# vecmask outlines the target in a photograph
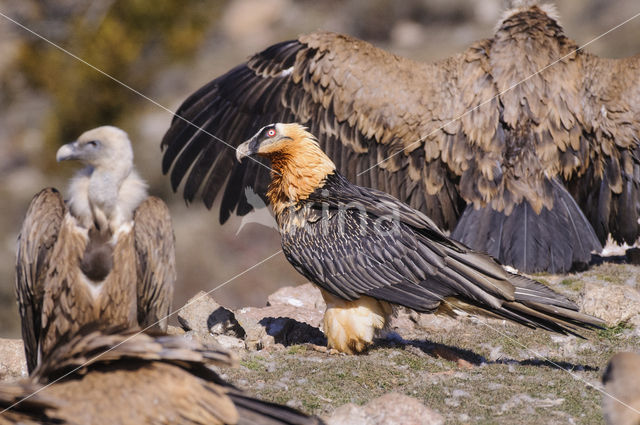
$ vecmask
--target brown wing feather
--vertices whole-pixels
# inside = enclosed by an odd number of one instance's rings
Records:
[[[134,424],[163,423],[206,424],[292,424],[318,424],[322,421],[286,407],[251,398],[224,381],[210,366],[228,366],[235,363],[235,358],[226,350],[203,346],[195,341],[179,337],[151,337],[134,329],[111,328],[94,331],[87,327],[65,343],[60,343],[36,370],[30,379],[39,385],[50,384],[40,393],[41,397],[64,400],[54,413],[59,417],[74,423],[108,424],[113,423]],[[0,403],[2,403],[2,389],[0,385]]]
[[[175,281],[176,277],[174,237],[169,210],[163,201],[155,197],[149,197],[136,209],[134,217],[134,227],[137,273],[137,281],[138,321],[141,327],[145,328],[150,326],[163,332],[167,329],[167,317],[171,309]]]
[[[234,164],[234,151],[219,141],[213,140],[204,131],[211,133],[233,146],[237,146],[262,126],[274,122],[297,121],[308,125],[340,170],[353,181],[379,188],[401,197],[411,205],[426,212],[440,224],[450,228],[454,225],[461,208],[461,200],[455,187],[456,176],[448,171],[438,154],[430,174],[423,172],[425,157],[418,142],[404,153],[374,167],[376,163],[418,140],[425,132],[440,125],[440,120],[423,125],[424,110],[440,108],[430,104],[434,90],[444,90],[439,83],[449,81],[449,70],[457,60],[447,60],[448,67],[418,63],[389,54],[363,41],[332,33],[314,33],[293,41],[277,44],[254,56],[246,64],[235,68],[196,92],[182,105],[177,114],[205,131],[200,130],[176,117],[163,140],[164,153],[163,170],[170,173],[174,190],[184,179],[184,198],[191,201],[199,190],[207,206],[211,206],[216,195],[224,187],[221,215],[223,222],[231,212],[245,213],[249,211],[240,186],[253,185],[261,196],[268,180],[267,170],[252,162]],[[353,55],[355,49],[362,54]]]
[[[634,243],[640,233],[639,221],[640,212],[640,55],[623,59],[604,59],[586,54],[582,57],[585,70],[582,95],[584,105],[582,135],[588,144],[584,150],[585,159],[575,171],[565,176],[572,194],[593,226],[600,240],[604,242],[610,232],[617,242]]]
[[[30,373],[36,367],[38,346],[41,330],[41,321],[42,305],[45,289],[45,281],[51,258],[53,247],[57,240],[61,224],[66,211],[62,196],[56,189],[47,188],[35,195],[26,214],[18,240],[16,268],[16,291],[20,316],[28,369]]]
[[[467,221],[456,237],[471,244],[475,229],[483,223],[499,223],[515,211],[514,228],[524,228],[524,210],[531,210],[530,224],[560,232],[567,220],[576,225],[567,239],[588,241],[572,252],[561,248],[552,237],[543,239],[532,233],[518,241],[502,238],[508,224],[491,226],[490,235],[473,248],[494,251],[504,260],[503,246],[513,246],[514,257],[530,271],[567,271],[574,263],[589,262],[591,250],[597,250],[609,231],[619,240],[635,241],[640,231],[637,225],[640,181],[638,59],[604,60],[576,50],[578,46],[565,36],[554,15],[545,6],[516,9],[501,21],[493,38],[473,43],[465,52],[433,64],[418,63],[380,50],[369,43],[343,35],[321,32],[301,36],[298,40],[276,44],[197,91],[181,107],[178,114],[236,147],[267,123],[296,121],[308,126],[339,171],[354,183],[386,191],[431,217],[438,226],[453,231],[466,205],[488,210]],[[266,171],[254,163],[233,164],[233,149],[204,136],[202,132],[176,117],[163,140],[165,173],[170,171],[174,190],[187,175],[184,194],[190,202],[200,188],[208,208],[223,187],[222,222],[234,211],[243,214],[249,211],[242,186],[256,184],[266,178]],[[577,207],[550,214],[563,217],[552,222],[541,212],[554,210],[559,196],[553,182],[562,178],[591,223],[590,227]],[[551,254],[562,257],[551,266],[542,264]]]
[[[48,396],[39,392],[43,386],[30,381],[26,380],[17,382],[4,382],[0,384],[0,421],[0,425],[12,425],[16,424],[29,425],[35,425],[56,424],[61,425],[67,423],[60,418],[56,416],[55,411],[59,406],[64,405],[65,401]],[[3,410],[10,408],[7,412]]]

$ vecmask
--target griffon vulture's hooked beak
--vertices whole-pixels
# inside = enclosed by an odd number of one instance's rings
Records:
[[[57,162],[68,160],[73,160],[78,159],[78,150],[77,141],[75,141],[61,146],[57,152],[56,157]]]

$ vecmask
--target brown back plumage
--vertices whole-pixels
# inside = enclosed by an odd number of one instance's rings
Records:
[[[640,156],[638,149],[640,118],[640,56],[619,60],[601,59],[577,49],[577,45],[565,36],[548,7],[532,6],[511,10],[500,23],[493,38],[473,43],[465,52],[433,64],[418,63],[388,53],[348,36],[328,33],[314,33],[270,47],[197,91],[179,108],[178,115],[236,147],[267,123],[295,121],[308,126],[339,171],[353,183],[386,191],[431,217],[439,226],[452,231],[457,238],[525,271],[567,271],[576,263],[586,263],[611,231],[616,240],[635,241],[639,234]],[[177,117],[163,139],[163,170],[170,173],[174,190],[184,180],[184,198],[191,202],[199,192],[208,208],[224,186],[220,217],[223,222],[231,212],[246,214],[251,208],[242,195],[245,185],[264,195],[269,171],[253,163],[233,164],[233,151]]]
[[[24,221],[18,244],[16,289],[29,372],[33,371],[39,358],[46,357],[53,347],[90,323],[101,323],[105,325],[149,326],[162,319],[155,327],[162,331],[166,330],[166,317],[170,308],[175,278],[174,242],[167,207],[158,198],[149,198],[137,208],[133,228],[123,226],[115,235],[81,227],[65,206],[61,196],[55,189],[45,189],[34,197]]]
[[[0,416],[0,423],[16,423],[20,420],[30,420],[34,423],[52,423],[87,424],[155,424],[159,423],[184,424],[320,424],[318,420],[286,407],[264,402],[250,397],[226,383],[209,366],[230,366],[235,359],[225,350],[204,347],[194,341],[179,337],[153,337],[130,330],[123,333],[115,329],[93,332],[85,328],[66,343],[58,345],[38,367],[29,379],[20,383],[0,385],[0,408],[8,407],[35,391],[40,390],[36,396],[26,400]]]

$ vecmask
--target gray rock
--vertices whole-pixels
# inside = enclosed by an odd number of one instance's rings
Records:
[[[587,283],[581,291],[580,302],[581,311],[588,314],[601,318],[610,326],[623,322],[630,322],[635,323],[640,313],[640,292],[636,289],[627,286],[610,284],[611,285],[603,286]]]
[[[360,406],[350,403],[342,406],[335,410],[333,414],[325,420],[328,425],[350,424],[357,425],[440,425],[444,423],[444,419],[440,414],[425,406],[417,399],[398,393],[392,392],[372,400],[364,406]]]
[[[227,335],[217,335],[215,338],[220,345],[228,350],[237,351],[245,348],[245,343],[242,339],[235,337]]]
[[[178,314],[178,321],[184,330],[189,331],[195,331],[200,334],[209,333],[216,335],[226,335],[240,338],[244,338],[245,332],[237,321],[233,312],[217,303],[213,298],[203,291],[200,291],[185,304]]]
[[[301,307],[322,312],[326,309],[326,305],[319,289],[311,283],[308,283],[293,287],[284,287],[279,289],[268,297],[267,302],[267,306],[274,306],[281,305],[297,307]]]
[[[19,339],[8,339],[0,338],[0,381],[10,381],[27,376],[27,369],[23,341]]]
[[[461,322],[448,316],[425,313],[420,313],[404,308],[397,308],[395,315],[391,318],[389,328],[396,331],[402,335],[406,332],[412,331],[424,334],[446,330],[448,331],[461,326]]]
[[[245,311],[249,311],[253,308],[249,307],[236,311],[236,317],[239,323],[245,332],[244,342],[245,346],[248,350],[259,350],[274,345],[275,341],[273,337],[267,334],[265,327],[259,324],[259,319],[250,314],[245,314]]]
[[[236,318],[246,333],[245,342],[248,349],[260,349],[277,344],[290,345],[304,343],[325,344],[326,340],[319,328],[323,316],[321,312],[315,309],[310,309],[302,307],[296,307],[289,305],[273,305],[262,308],[248,307],[235,311]]]
[[[189,331],[184,333],[183,337],[187,340],[194,340],[201,344],[206,348],[210,350],[220,350],[232,348],[233,342],[227,338],[234,338],[222,335],[214,336],[207,332]],[[243,348],[245,346],[240,339],[241,344],[239,348]],[[236,350],[230,350],[233,352],[230,354],[235,355]]]
[[[635,265],[640,265],[640,248],[636,247],[634,247],[626,250],[625,255],[628,262]]]
[[[284,317],[293,319],[299,322],[305,323],[313,327],[319,328],[321,326],[323,319],[323,313],[314,309],[309,309],[302,307],[296,307],[289,305],[272,305],[274,306],[262,307],[248,307],[237,310],[235,312],[237,318],[240,323],[248,318],[251,318],[258,322],[264,318],[268,317],[273,318]]]
[[[340,425],[344,424],[359,425],[372,425],[374,422],[369,421],[362,406],[358,406],[352,403],[349,403],[336,409],[332,415],[325,419],[327,425]]]
[[[182,335],[186,332],[185,331],[183,328],[171,325],[168,325],[167,330],[167,335]]]
[[[223,307],[219,307],[207,318],[207,325],[211,333],[215,335],[236,337],[237,338],[245,338],[245,332],[236,319],[233,312]]]

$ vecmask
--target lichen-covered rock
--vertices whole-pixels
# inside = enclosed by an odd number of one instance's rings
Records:
[[[342,406],[335,410],[333,414],[326,419],[327,425],[339,425],[343,424],[362,425],[440,425],[444,423],[444,419],[440,414],[425,406],[417,399],[398,393],[392,392],[372,400],[364,406],[360,406],[350,403]]]
[[[222,334],[224,335],[216,335],[215,338],[218,343],[224,348],[235,352],[241,350],[245,348],[245,343],[242,339],[232,336]]]
[[[248,349],[260,349],[277,343],[287,345],[306,343],[323,344],[327,342],[319,328],[323,317],[322,313],[315,309],[280,304],[261,308],[251,307],[240,309],[235,312],[237,320],[246,332],[245,342]]]
[[[203,291],[200,291],[185,304],[178,314],[178,320],[180,324],[185,331],[194,331],[200,334],[210,333],[214,335],[226,335],[239,338],[244,338],[244,331],[237,321],[233,312],[217,303],[213,298]]]
[[[182,328],[177,326],[169,325],[168,325],[166,333],[169,335],[173,336],[176,335],[183,335],[185,332],[186,331]]]
[[[604,320],[609,326],[613,326],[622,322],[630,322],[635,323],[640,316],[640,293],[637,289],[623,285],[615,285],[611,284],[605,286],[588,283],[587,282],[581,292],[580,303],[581,310],[585,313],[598,317]]]
[[[295,307],[302,307],[322,312],[326,309],[326,305],[319,289],[311,283],[308,283],[294,287],[290,286],[281,288],[272,294],[267,299],[267,306],[288,305]]]
[[[0,338],[0,381],[11,381],[27,375],[27,369],[23,341],[18,339],[10,339]]]
[[[395,314],[390,320],[389,329],[394,330],[401,334],[406,332],[413,331],[424,334],[432,332],[449,331],[462,325],[457,319],[447,316],[428,313],[419,313],[409,309],[403,308],[397,308]]]
[[[184,330],[187,331],[208,332],[209,330],[207,324],[208,317],[221,306],[218,303],[204,291],[200,291],[186,302],[184,306],[180,309],[177,317],[178,321]]]
[[[275,341],[273,337],[267,334],[265,327],[260,324],[259,319],[250,314],[246,314],[253,308],[249,307],[236,311],[236,317],[239,323],[245,332],[244,342],[245,346],[248,350],[259,350],[274,345]]]

